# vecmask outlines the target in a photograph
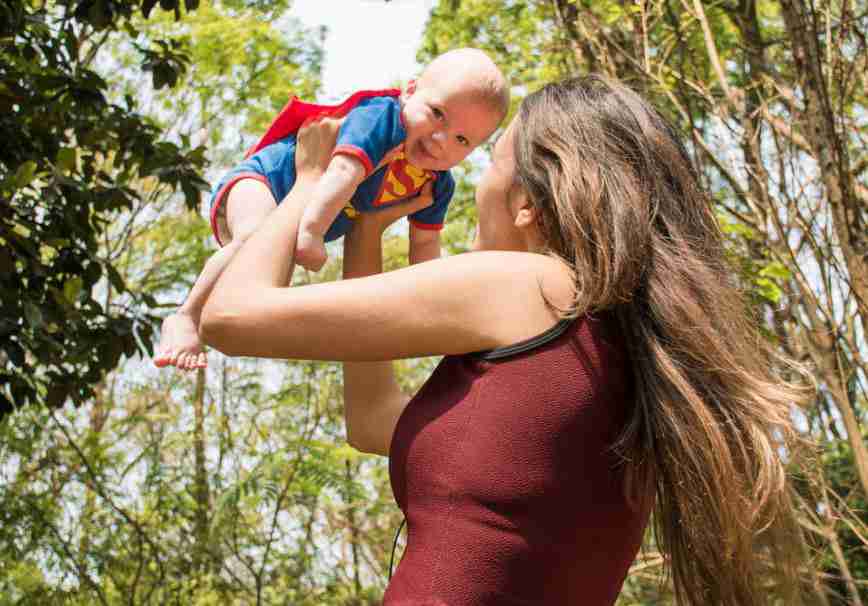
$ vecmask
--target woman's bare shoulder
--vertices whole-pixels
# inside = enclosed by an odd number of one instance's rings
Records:
[[[485,314],[493,318],[498,316],[500,320],[494,324],[498,329],[497,339],[501,345],[534,336],[550,327],[560,319],[554,309],[566,309],[570,307],[575,297],[573,273],[566,263],[552,256],[538,253],[505,251],[481,251],[456,256],[443,260],[456,265],[449,271],[461,274],[468,272],[462,282],[472,282],[474,291],[480,289],[487,293],[477,297],[477,301],[487,301]]]
[[[502,282],[505,275],[518,284],[525,284],[533,288],[534,292],[541,290],[549,301],[559,307],[567,307],[574,300],[574,274],[565,262],[550,255],[528,252],[500,251],[482,251],[450,257],[454,262],[473,266],[475,274],[485,279],[489,277],[492,281]]]

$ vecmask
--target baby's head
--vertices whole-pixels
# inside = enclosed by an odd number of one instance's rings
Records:
[[[490,58],[480,50],[466,48],[449,51],[435,58],[425,69],[417,81],[408,87],[402,111],[402,116],[407,135],[405,153],[408,161],[417,167],[432,170],[445,170],[456,165],[491,135],[506,115],[509,103],[509,88],[504,76]]]

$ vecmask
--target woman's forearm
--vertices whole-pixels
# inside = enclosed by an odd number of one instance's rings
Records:
[[[378,362],[345,362],[343,366],[344,384],[344,403],[348,442],[357,449],[367,452],[387,455],[393,429],[409,399],[400,389],[395,378],[392,361]],[[345,238],[343,263],[345,280],[379,274],[382,270],[381,228],[360,221]]]
[[[238,335],[232,330],[237,316],[243,315],[250,306],[263,299],[270,290],[285,287],[291,278],[294,265],[293,260],[299,223],[305,204],[315,189],[316,179],[312,177],[305,178],[300,176],[293,188],[283,201],[272,211],[253,234],[246,240],[219,277],[203,307],[200,334],[205,342],[221,350],[234,349],[234,341],[244,335]]]
[[[441,254],[441,246],[439,237],[435,238],[414,241],[411,237],[409,249],[409,264],[416,264],[440,258]]]
[[[254,333],[274,318],[272,313],[256,313],[258,304],[274,295],[276,291],[288,285],[292,275],[299,224],[304,210],[329,167],[353,169],[344,160],[337,161],[332,157],[340,121],[325,119],[315,126],[303,127],[298,131],[295,155],[296,180],[289,193],[244,244],[220,277],[205,305],[200,330],[205,340],[219,349],[234,350],[235,341],[244,341],[245,334],[240,334],[238,316],[254,318],[253,324],[245,327],[248,333]],[[242,342],[239,351],[251,350]]]

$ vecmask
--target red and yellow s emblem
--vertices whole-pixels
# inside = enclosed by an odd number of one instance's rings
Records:
[[[390,164],[383,179],[380,191],[373,203],[374,206],[381,206],[415,194],[423,187],[425,183],[435,177],[433,172],[419,168],[408,163],[402,152]]]

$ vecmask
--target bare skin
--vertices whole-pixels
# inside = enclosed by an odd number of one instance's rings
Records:
[[[412,82],[403,98],[402,119],[407,129],[407,139],[402,149],[410,162],[422,169],[443,170],[456,165],[491,135],[500,121],[500,114],[471,94],[475,85],[482,80],[505,82],[501,73],[485,54],[473,49],[459,49],[441,55],[426,68],[417,84]],[[276,201],[264,183],[244,178],[232,188],[226,198],[226,238],[229,242],[209,259],[180,309],[164,320],[154,359],[155,366],[176,366],[184,371],[206,367],[208,362],[199,335],[199,321],[203,306],[217,279],[244,242],[276,207]],[[361,162],[353,157],[341,154],[332,157],[307,201],[296,242],[296,262],[312,271],[318,271],[327,260],[324,237],[327,230],[366,175]],[[410,225],[410,264],[422,263],[440,257],[440,231],[423,229]]]
[[[496,81],[506,86],[502,74],[485,54],[475,49],[459,49],[441,55],[426,68],[418,82],[410,85],[403,100],[402,119],[408,132],[403,151],[410,162],[423,169],[445,170],[460,162],[476,147],[487,139],[499,124],[501,116],[490,104],[482,103],[471,92],[480,80]],[[207,367],[207,359],[199,335],[199,325],[202,309],[216,281],[245,241],[275,208],[276,203],[267,185],[252,179],[241,179],[226,196],[226,223],[228,243],[210,258],[181,308],[164,320],[153,363],[159,367],[172,365],[184,370]],[[361,162],[350,156],[340,154],[330,158],[314,189],[306,198],[297,240],[295,262],[312,271],[318,271],[327,259],[324,241],[325,232],[366,175]],[[439,231],[427,230],[411,225],[409,263],[416,264],[439,258],[441,253]]]
[[[160,341],[155,351],[154,364],[159,367],[172,365],[184,370],[207,367],[207,357],[198,336],[198,321],[190,313],[178,311],[165,318],[161,324]]]
[[[496,81],[506,86],[502,74],[485,54],[475,49],[458,49],[440,55],[426,67],[418,81],[410,83],[402,98],[401,118],[407,132],[407,139],[403,147],[409,162],[419,168],[429,170],[446,170],[455,166],[494,132],[502,118],[501,112],[489,102],[481,100],[477,91],[480,81]],[[360,183],[367,175],[361,161],[352,156],[339,154],[332,159],[306,207],[300,223],[296,252],[296,262],[313,272],[319,270],[327,259],[324,237],[327,230]],[[422,263],[440,256],[439,239],[436,232],[420,233],[426,230],[411,228],[411,257]]]
[[[175,366],[184,371],[207,367],[207,358],[198,331],[202,308],[216,280],[243,243],[277,205],[267,185],[252,179],[242,179],[232,188],[226,198],[226,223],[228,231],[224,236],[229,242],[210,257],[180,309],[166,318],[162,323],[159,343],[155,351],[154,364],[158,367]]]
[[[378,226],[365,235],[357,225],[362,244],[350,253],[349,270],[365,277],[290,288],[284,287],[293,267],[293,251],[278,245],[295,237],[304,204],[327,166],[336,135],[336,121],[328,120],[301,131],[296,160],[298,179],[289,197],[247,241],[218,280],[204,307],[200,330],[205,342],[227,354],[276,358],[344,361],[347,416],[352,444],[363,451],[387,453],[394,425],[407,400],[396,387],[391,361],[399,358],[462,353],[506,346],[542,333],[559,320],[546,301],[565,308],[573,298],[572,272],[559,261],[540,253],[543,244],[537,226],[537,211],[521,192],[514,192],[511,128],[496,145],[492,165],[483,178],[476,195],[481,221],[477,244],[482,251],[440,259],[378,275]],[[352,234],[348,247],[358,242]],[[499,298],[492,293],[510,293]]]

